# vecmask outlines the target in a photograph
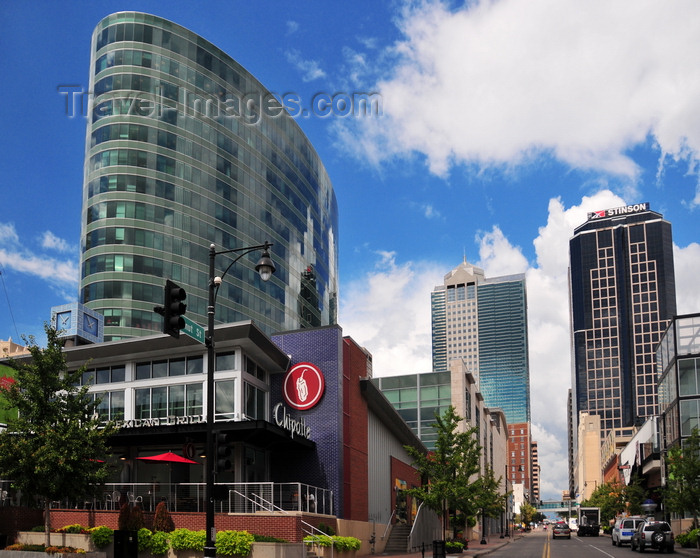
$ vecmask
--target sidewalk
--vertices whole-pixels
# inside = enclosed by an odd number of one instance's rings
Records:
[[[447,558],[469,557],[478,556],[484,556],[505,545],[509,544],[517,539],[522,538],[523,534],[519,533],[514,536],[501,538],[497,535],[492,536],[487,538],[487,544],[480,544],[480,540],[473,540],[469,542],[469,548],[464,550],[461,554],[447,554]],[[433,554],[433,549],[426,546],[424,553],[420,552],[416,552],[403,554],[378,554],[378,556],[389,556],[392,558],[432,558]]]

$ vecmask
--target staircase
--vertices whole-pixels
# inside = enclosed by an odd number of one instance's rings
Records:
[[[386,545],[384,549],[384,554],[405,554],[408,550],[408,541],[411,529],[410,525],[397,523],[393,525],[389,534]]]

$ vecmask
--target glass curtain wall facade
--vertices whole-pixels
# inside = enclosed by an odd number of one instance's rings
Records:
[[[631,425],[658,414],[655,350],[662,334],[676,311],[675,284],[671,225],[658,213],[645,209],[648,204],[638,204],[640,210],[622,213],[622,208],[591,213],[587,222],[577,228],[570,240],[570,283],[574,365],[573,370],[573,417],[583,411],[601,416],[601,441],[612,430]]]
[[[436,413],[440,417],[452,403],[451,396],[451,375],[449,371],[376,378],[372,380],[378,387],[408,425],[429,450],[434,450],[437,434],[434,426]]]
[[[126,12],[109,15],[99,23],[92,37],[90,89],[94,96],[87,129],[82,212],[80,302],[105,315],[105,341],[161,331],[161,319],[152,308],[162,304],[166,277],[187,290],[187,316],[205,325],[208,294],[208,252],[212,242],[219,251],[270,242],[277,270],[268,283],[261,282],[254,269],[261,252],[244,257],[230,269],[219,291],[215,316],[223,324],[250,318],[268,333],[337,323],[337,252],[338,214],[336,196],[321,160],[297,124],[250,73],[211,43],[179,25],[149,14]],[[218,255],[215,269],[222,274],[236,255]]]
[[[524,274],[490,279],[477,286],[478,300],[479,369],[480,389],[488,406],[500,408],[505,414],[508,424],[529,423],[531,418],[528,339],[527,330],[527,302]]]
[[[663,441],[663,447],[667,448],[680,445],[684,439],[690,436],[694,428],[700,428],[700,313],[676,317],[671,323],[658,346],[656,359],[659,376],[659,402],[661,417],[660,429]]]

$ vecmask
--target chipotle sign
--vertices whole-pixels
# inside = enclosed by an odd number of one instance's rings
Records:
[[[283,395],[286,403],[291,407],[298,410],[308,410],[314,407],[320,400],[324,392],[325,386],[324,376],[318,367],[310,363],[298,363],[290,369],[285,377],[283,387]]]

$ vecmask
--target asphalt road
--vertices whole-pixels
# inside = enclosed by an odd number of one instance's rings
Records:
[[[530,533],[524,537],[490,553],[489,558],[618,558],[633,558],[640,554],[631,552],[629,545],[622,547],[612,546],[610,537],[579,537],[572,533],[571,539],[559,538],[552,540],[551,531],[538,530]]]

